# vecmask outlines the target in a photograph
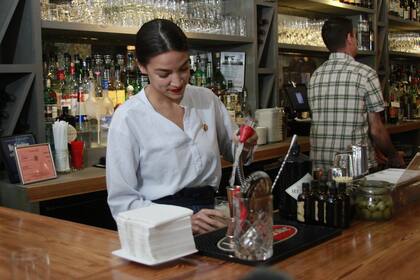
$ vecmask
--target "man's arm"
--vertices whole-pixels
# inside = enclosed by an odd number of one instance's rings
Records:
[[[392,167],[402,167],[405,165],[404,161],[402,157],[395,149],[392,143],[388,132],[383,124],[378,112],[368,112],[369,132],[374,145],[386,156],[388,160],[388,164]]]

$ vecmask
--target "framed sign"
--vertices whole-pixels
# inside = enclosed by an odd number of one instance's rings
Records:
[[[20,134],[22,135],[17,135],[2,137],[0,139],[0,152],[1,160],[4,165],[5,169],[7,172],[9,179],[10,183],[19,183],[20,181],[17,165],[15,158],[15,147],[32,145],[36,143],[33,134]]]
[[[15,147],[15,153],[17,165],[19,173],[20,180],[22,184],[27,184],[40,181],[56,178],[57,175],[49,143],[45,143],[43,144],[38,144],[26,146]]]

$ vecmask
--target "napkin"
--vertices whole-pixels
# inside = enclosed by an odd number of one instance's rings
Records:
[[[160,262],[189,254],[196,251],[191,225],[191,216],[194,212],[187,208],[170,205],[156,204],[152,203],[150,206],[127,211],[118,214],[116,219],[122,250],[131,256],[141,259],[148,263],[155,263]]]

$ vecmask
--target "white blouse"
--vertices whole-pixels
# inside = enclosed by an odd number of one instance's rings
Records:
[[[233,161],[233,134],[237,127],[231,120],[227,111],[223,104],[209,89],[187,85],[181,104],[184,109],[183,130],[174,123],[155,111],[145,94],[144,89],[136,95],[128,100],[116,110],[113,116],[108,135],[106,163],[106,174],[109,206],[114,217],[120,212],[149,205],[151,200],[155,200],[175,193],[184,188],[196,187],[209,185],[217,189],[221,179],[221,164],[220,153],[229,161]]]

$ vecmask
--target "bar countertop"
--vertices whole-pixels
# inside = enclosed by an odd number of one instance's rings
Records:
[[[112,255],[111,252],[120,248],[117,232],[47,217],[12,209],[0,207],[0,279],[11,279],[10,264],[10,252],[27,247],[41,247],[48,251],[50,259],[51,279],[201,279],[239,279],[253,269],[252,267],[194,254],[162,265],[150,267],[121,259]],[[337,237],[273,265],[273,269],[286,272],[296,279],[413,279],[420,274],[420,263],[418,257],[420,250],[420,203],[412,203],[399,212],[392,220],[385,222],[370,222],[354,221],[352,226]]]
[[[98,191],[106,189],[105,173],[105,169],[90,167],[83,170],[64,175],[60,175],[55,179],[27,185],[17,185],[17,187],[24,190],[29,202],[38,202],[63,197],[87,193]],[[277,143],[273,143],[257,147],[254,157],[254,162],[274,159],[286,154],[291,139],[289,138],[284,141]],[[413,121],[409,122],[404,122],[397,125],[387,125],[386,127],[390,134],[396,134],[411,131],[420,130],[420,121]],[[298,140],[302,152],[308,152],[310,148],[309,143],[309,137],[299,137]],[[222,159],[222,168],[231,168],[231,163],[230,163]]]

